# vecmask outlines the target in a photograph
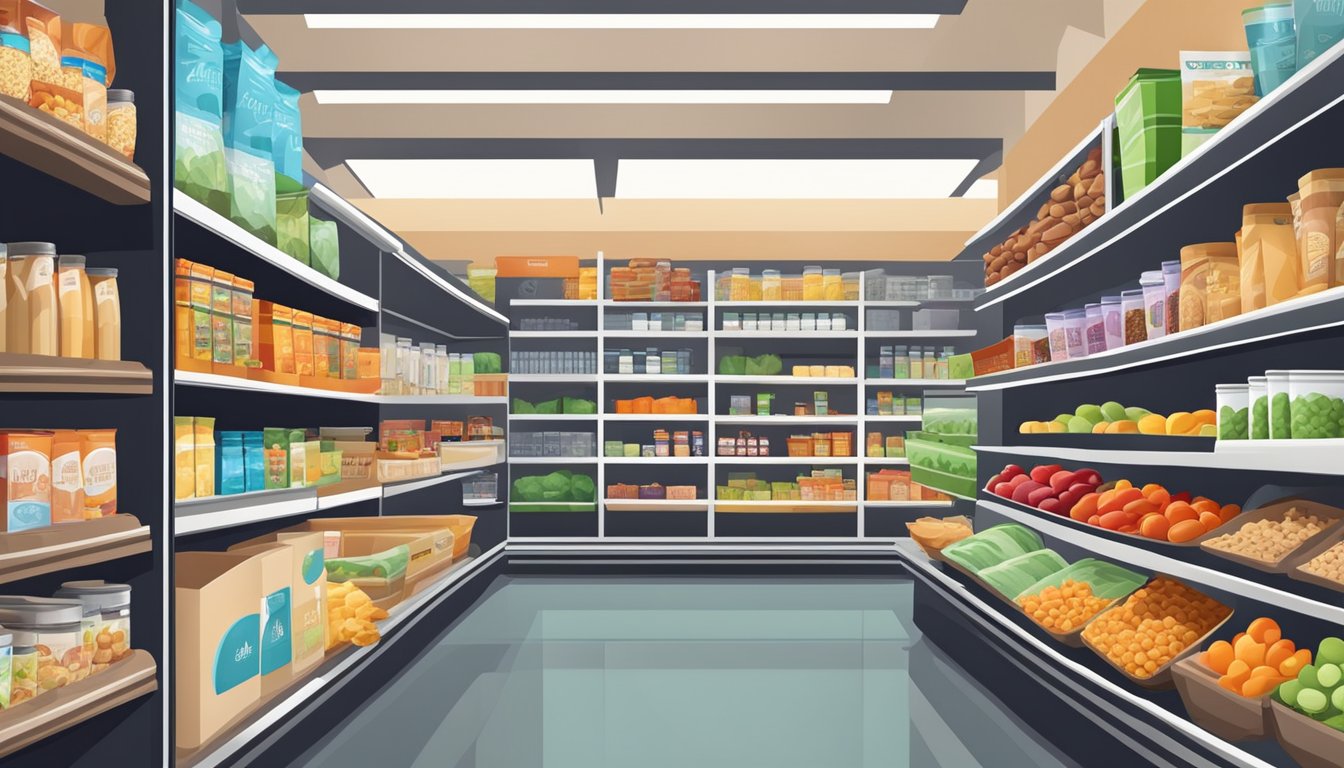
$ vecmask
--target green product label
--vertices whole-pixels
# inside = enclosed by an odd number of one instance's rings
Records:
[[[260,668],[259,648],[261,620],[259,615],[254,613],[239,618],[222,636],[217,646],[213,669],[213,681],[215,694],[220,695],[257,676]]]
[[[290,664],[292,660],[293,650],[291,635],[291,591],[289,587],[285,587],[264,598],[261,603],[261,621],[262,631],[260,647],[260,673],[265,675],[278,670]]]

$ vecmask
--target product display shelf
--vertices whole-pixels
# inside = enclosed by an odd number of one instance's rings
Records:
[[[872,457],[866,456],[862,458],[862,463],[867,464],[885,466],[908,466],[910,462],[908,458],[904,457]]]
[[[598,374],[509,374],[510,383],[595,383],[598,378]]]
[[[173,210],[176,215],[213,234],[222,240],[305,283],[359,309],[375,312],[381,307],[378,299],[360,292],[325,275],[257,237],[179,190],[173,190]],[[262,295],[281,293],[276,288],[258,291]]]
[[[1111,274],[1121,263],[1136,276],[1141,267],[1104,255],[1114,247],[1130,253],[1159,251],[1175,256],[1180,245],[1213,240],[1229,240],[1236,226],[1210,228],[1217,211],[1237,211],[1241,205],[1261,198],[1276,199],[1286,194],[1279,185],[1287,185],[1314,168],[1331,165],[1328,155],[1318,151],[1328,136],[1337,135],[1344,102],[1337,83],[1344,79],[1344,49],[1336,45],[1313,60],[1137,193],[1110,207],[1106,214],[1064,244],[988,289],[975,304],[977,312],[1048,283],[1053,284],[1048,304],[1058,303],[1060,283],[1072,279],[1098,281],[1092,291],[1114,284]],[[1219,236],[1191,236],[1191,229],[1215,230],[1229,229]],[[965,258],[979,259],[984,250],[962,254]],[[1088,269],[1071,269],[1091,260]],[[1180,216],[1180,224],[1171,219],[1172,214]],[[1160,261],[1154,256],[1150,269]],[[1108,187],[1114,174],[1108,171]]]
[[[784,375],[718,375],[714,377],[715,384],[770,384],[806,386],[815,385],[853,385],[859,382],[856,377],[808,377]]]
[[[708,331],[676,331],[654,330],[602,330],[599,335],[606,338],[660,339],[665,338],[705,338]],[[600,332],[578,332],[596,335]]]
[[[665,465],[669,464],[682,465],[706,465],[709,461],[710,456],[665,456],[643,457],[618,457],[609,456],[601,458],[605,464],[642,465]]]
[[[606,499],[602,502],[608,512],[672,512],[703,513],[709,511],[709,502],[705,500],[681,500],[659,499],[640,500],[630,499]]]
[[[636,309],[676,309],[680,308],[693,309],[704,309],[710,304],[705,301],[620,301],[605,299],[600,303],[604,309],[619,309],[623,308]]]
[[[594,300],[575,300],[553,299],[509,299],[510,306],[523,307],[596,307],[598,303]]]
[[[1155,573],[1164,573],[1187,582],[1244,597],[1270,606],[1337,624],[1344,624],[1344,606],[1338,599],[1338,594],[1315,589],[1310,585],[1269,576],[1203,552],[1197,547],[1186,548],[1156,544],[1152,546],[1140,537],[1133,537],[1135,544],[1122,540],[1121,535],[1107,536],[1099,529],[1094,534],[1087,526],[1051,519],[1057,515],[1023,508],[1008,502],[991,501],[981,498],[976,507],[1004,520],[1023,524],[1050,539],[1062,541],[1081,548],[1098,557]],[[1319,592],[1323,599],[1305,596]]]
[[[1344,326],[1344,287],[1335,287],[1197,328],[1095,354],[1079,359],[1053,362],[976,377],[969,382],[968,392],[988,391],[1102,375],[1187,358],[1194,355],[1230,350],[1308,332]]]
[[[917,581],[916,614],[921,613],[919,590],[927,588],[937,597],[932,603],[962,619],[951,626],[968,626],[967,639],[976,638],[995,652],[1011,658],[1023,681],[1032,684],[1030,700],[1041,706],[1043,693],[1057,697],[1066,708],[1081,715],[1134,749],[1137,755],[1158,754],[1173,764],[1235,766],[1242,768],[1269,768],[1276,764],[1260,756],[1260,752],[1278,752],[1270,745],[1234,745],[1189,722],[1176,695],[1158,696],[1118,680],[1101,670],[1106,664],[1086,649],[1072,649],[1048,639],[1022,615],[1009,615],[1007,605],[990,600],[933,561],[909,538],[896,539],[895,549]]]
[[[857,512],[860,502],[856,501],[812,501],[790,500],[750,501],[723,500],[719,499],[712,502],[712,511],[716,513],[729,514],[853,514]]]
[[[854,456],[838,457],[794,456],[715,456],[715,463],[721,465],[801,465],[824,466],[845,466],[859,464],[859,458]]]
[[[920,423],[922,420],[922,415],[918,414],[890,415],[874,415],[870,414],[863,417],[864,422],[881,423]]]
[[[379,395],[376,400],[379,404],[393,406],[404,405],[485,406],[507,405],[509,401],[507,396],[485,396],[436,394],[434,395]]]
[[[389,483],[383,485],[383,497],[386,498],[414,492],[463,479],[484,472],[483,468],[465,471],[453,471],[445,472],[437,476],[405,480]]]
[[[800,331],[787,333],[790,337],[797,340],[820,339],[852,339],[859,338],[859,333],[856,329],[847,331]],[[779,339],[785,332],[767,331],[739,331],[719,330],[715,332],[719,338],[726,342],[730,342],[736,339]]]
[[[530,331],[512,330],[508,333],[511,338],[524,339],[536,338],[547,339],[580,338],[597,338],[598,332],[594,330],[552,331]],[[646,335],[641,332],[640,336]]]
[[[769,301],[713,301],[714,308],[749,309],[755,307],[783,307],[803,309],[812,308],[856,308],[862,306],[863,302],[855,300],[824,300],[798,301],[773,300]]]
[[[153,551],[152,528],[141,524],[134,516],[122,514],[111,517],[19,532],[0,533],[0,584],[18,581],[32,577],[111,561]]]
[[[80,724],[105,712],[155,692],[158,688],[157,677],[158,669],[153,657],[143,650],[133,650],[128,657],[108,667],[104,672],[44,693],[40,696],[0,712],[0,759],[36,742],[69,731],[68,739],[78,739]]]
[[[709,381],[710,376],[703,374],[602,374],[603,381],[618,383],[704,383]]]
[[[594,421],[601,417],[597,414],[509,414],[509,420],[514,421]]]
[[[373,403],[380,402],[381,395],[330,390],[269,382],[240,377],[183,370],[175,370],[174,382],[177,386],[196,387],[312,398],[318,398]]]
[[[648,422],[652,421],[683,422],[706,422],[712,418],[705,414],[664,414],[646,413],[618,414],[606,413],[605,414],[584,416],[588,419],[600,419],[604,421],[625,421]]]
[[[148,395],[153,393],[153,373],[142,364],[132,361],[109,361],[39,355],[0,353],[0,392],[17,392],[122,395]]]
[[[1344,440],[1274,440],[1220,441],[1214,451],[1146,450],[1118,450],[1107,448],[1105,437],[1099,437],[1096,448],[1059,447],[1042,445],[975,446],[975,450],[982,454],[1034,457],[1042,461],[1056,461],[1088,466],[1096,464],[1117,464],[1127,466],[1163,466],[1258,472],[1279,472],[1337,476],[1344,475]]]
[[[946,500],[866,500],[862,503],[866,509],[942,509],[954,507],[954,502]]]
[[[545,464],[595,464],[600,458],[596,456],[570,457],[561,456],[549,457],[526,457],[510,456],[508,460],[511,464],[527,465],[532,464],[538,465]]]
[[[31,167],[116,205],[139,205],[150,203],[153,186],[149,176],[138,166],[128,161],[119,153],[54,116],[48,115],[10,96],[0,95],[0,152]]]
[[[713,418],[719,424],[744,425],[806,425],[821,424],[850,425],[857,424],[862,417],[854,415],[772,415],[762,416],[740,415],[720,415]]]
[[[923,378],[917,379],[909,378],[905,379],[893,378],[889,379],[879,378],[868,378],[863,381],[869,387],[879,387],[883,386],[894,387],[935,387],[958,388],[966,386],[967,381],[959,379],[929,379]]]
[[[963,338],[974,337],[977,331],[967,329],[932,329],[930,330],[897,330],[893,331],[869,330],[865,333],[865,338],[876,339],[896,339],[907,338],[918,339],[941,338]]]
[[[464,508],[469,508],[488,507],[500,505],[502,501],[498,499],[464,499],[461,503]]]
[[[235,763],[252,744],[277,727],[293,727],[301,718],[308,703],[343,684],[344,679],[361,671],[361,667],[396,644],[400,632],[417,622],[443,595],[493,562],[502,554],[504,545],[500,544],[478,556],[469,556],[453,564],[442,574],[424,583],[418,591],[389,610],[389,618],[377,623],[382,638],[378,643],[363,647],[347,646],[328,652],[323,662],[239,715],[214,738],[196,749],[177,749],[175,764],[179,768],[214,768]]]

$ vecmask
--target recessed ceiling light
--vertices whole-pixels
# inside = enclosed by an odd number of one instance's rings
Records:
[[[938,14],[699,14],[433,14],[316,14],[304,14],[306,25],[313,29],[728,29],[933,29],[939,18]]]
[[[588,159],[353,159],[348,164],[361,183],[377,198],[448,199],[597,199],[594,163]]]
[[[313,95],[319,104],[436,105],[529,104],[880,104],[888,104],[893,93],[888,90],[578,90],[316,90]]]
[[[659,160],[621,160],[618,170],[616,197],[630,199],[924,199],[949,197],[977,164],[973,159],[899,159]]]

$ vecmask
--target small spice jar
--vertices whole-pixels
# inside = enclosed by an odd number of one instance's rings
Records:
[[[107,96],[106,143],[113,149],[124,155],[128,160],[133,162],[137,137],[137,117],[133,91],[124,89],[108,89]]]
[[[1045,317],[1048,336],[1051,362],[1056,362],[1067,360],[1069,356],[1067,341],[1067,321],[1064,312],[1047,313]]]
[[[1108,348],[1106,342],[1105,323],[1101,303],[1090,303],[1085,305],[1086,317],[1084,335],[1088,355],[1104,352]]]
[[[1144,302],[1146,329],[1146,338],[1155,339],[1163,337],[1166,332],[1166,315],[1165,304],[1167,292],[1164,276],[1161,271],[1154,270],[1141,273],[1140,282],[1144,296]]]

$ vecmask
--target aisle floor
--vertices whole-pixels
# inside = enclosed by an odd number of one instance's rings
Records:
[[[502,578],[410,668],[298,763],[311,768],[522,768],[689,768],[836,768],[1073,766],[1001,706],[917,631],[911,616],[912,584],[890,579]]]

